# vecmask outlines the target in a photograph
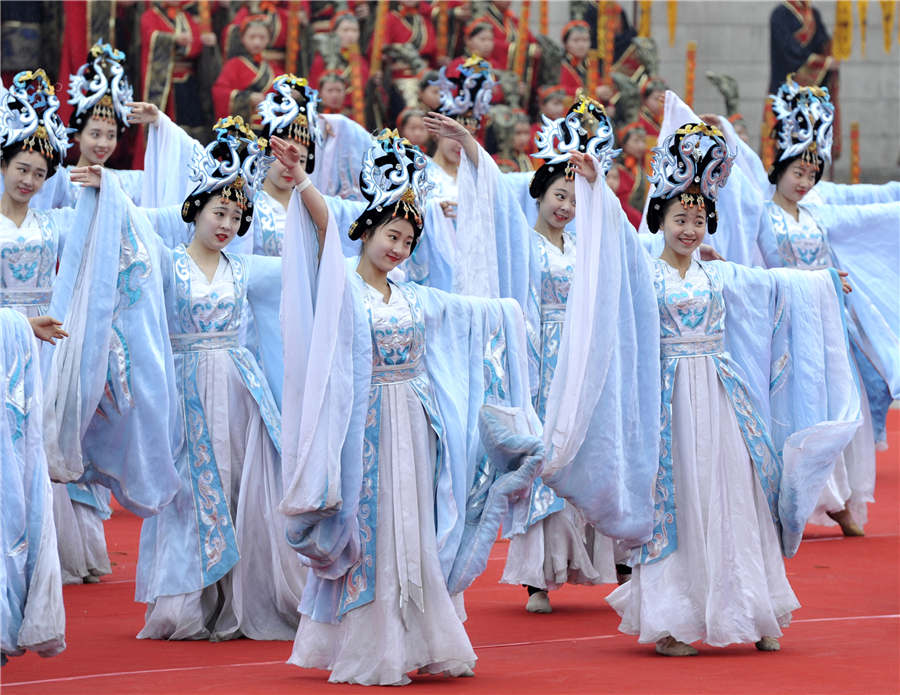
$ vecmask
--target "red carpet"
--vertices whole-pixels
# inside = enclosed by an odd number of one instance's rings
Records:
[[[803,607],[794,614],[794,623],[786,630],[781,653],[759,653],[751,645],[723,649],[701,648],[701,656],[687,659],[658,658],[650,647],[617,632],[618,618],[602,599],[612,587],[567,587],[552,595],[554,614],[532,615],[524,612],[525,590],[497,584],[507,545],[497,544],[487,571],[466,594],[469,633],[479,658],[474,679],[413,678],[415,693],[513,693],[517,695],[560,693],[861,693],[897,693],[900,688],[900,607],[898,601],[900,506],[900,411],[893,410],[889,419],[890,451],[879,454],[876,504],[870,506],[866,538],[844,540],[836,529],[811,527],[797,556],[788,562],[788,575]],[[301,670],[283,663],[291,651],[288,643],[237,641],[217,644],[134,640],[142,624],[143,606],[132,602],[140,520],[121,510],[105,525],[114,572],[97,585],[83,585],[65,588],[68,649],[58,657],[45,660],[31,654],[11,660],[1,673],[3,688],[13,694],[104,693],[329,693],[361,687],[328,685],[325,672]]]

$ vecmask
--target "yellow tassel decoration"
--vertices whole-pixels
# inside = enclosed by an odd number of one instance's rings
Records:
[[[640,16],[638,28],[638,36],[643,37],[650,37],[651,25],[651,10],[652,4],[651,0],[640,0],[639,4],[640,8]]]
[[[833,55],[835,59],[843,61],[850,58],[852,51],[852,25],[853,21],[852,12],[852,3],[848,0],[837,0],[836,5],[836,10],[835,27],[833,37]]]
[[[893,28],[895,8],[895,4],[894,0],[880,0],[882,19],[883,41],[885,53],[890,53],[893,40]]]
[[[861,55],[865,58],[866,50],[867,26],[867,20],[868,0],[857,0],[857,7],[860,32],[860,39]]]
[[[667,0],[667,9],[668,31],[669,45],[674,47],[675,41],[678,8],[677,4],[677,0]]]

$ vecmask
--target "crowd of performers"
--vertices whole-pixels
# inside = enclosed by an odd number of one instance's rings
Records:
[[[611,181],[633,225],[638,226],[648,189],[649,153],[660,133],[666,83],[660,76],[656,45],[650,37],[640,34],[619,3],[568,2],[569,20],[553,37],[531,32],[528,27],[539,11],[539,3],[394,1],[388,2],[220,2],[216,1],[116,3],[90,0],[83,3],[7,3],[3,9],[3,78],[6,85],[18,71],[43,66],[61,94],[68,93],[68,75],[76,73],[94,39],[104,39],[131,56],[125,72],[139,101],[153,104],[203,145],[211,141],[210,123],[228,116],[239,116],[256,131],[261,127],[257,107],[280,74],[304,75],[320,95],[319,113],[345,115],[371,132],[391,127],[455,175],[455,155],[437,152],[438,141],[424,127],[424,116],[439,106],[438,70],[446,66],[452,77],[472,54],[487,58],[497,80],[490,113],[476,136],[504,172],[532,172],[539,162],[530,156],[533,137],[543,127],[542,116],[560,118],[580,90],[601,102],[616,131],[616,146],[622,151],[612,166]],[[828,55],[828,35],[818,13],[805,2],[792,0],[772,13],[772,93],[790,72],[800,85],[830,85],[834,103],[837,74]],[[125,131],[109,162],[114,168],[143,168],[144,129]],[[727,74],[707,74],[724,98],[726,115],[742,137],[749,137],[740,110],[738,83]],[[80,142],[66,158],[73,164],[81,158]],[[68,123],[72,108],[63,101],[59,115]],[[765,164],[771,164],[770,147],[761,148]],[[342,194],[346,195],[357,183],[351,179]]]
[[[746,643],[773,652],[798,603],[782,560],[795,554],[808,518],[861,535],[874,494],[876,446],[884,442],[887,407],[900,393],[900,320],[896,294],[900,261],[900,183],[846,186],[819,181],[830,162],[834,110],[826,88],[800,86],[789,76],[771,96],[777,161],[767,170],[725,117],[694,114],[673,92],[664,92],[646,202],[634,220],[613,189],[618,157],[614,124],[602,103],[583,92],[543,119],[531,150],[534,172],[503,172],[479,142],[497,87],[492,63],[473,54],[435,76],[437,95],[421,125],[435,145],[432,156],[393,129],[371,133],[344,115],[322,112],[319,93],[304,78],[282,73],[256,94],[238,90],[203,145],[155,104],[134,100],[122,52],[101,40],[69,80],[70,125],[62,123],[60,97],[41,68],[17,73],[0,96],[3,194],[0,214],[0,310],[3,590],[0,594],[3,659],[30,649],[48,657],[65,649],[62,583],[95,581],[111,571],[103,533],[111,496],[142,519],[135,599],[147,606],[140,639],[293,640],[290,664],[330,670],[333,682],[407,684],[410,672],[471,676],[477,660],[465,630],[464,590],[481,574],[498,533],[511,539],[502,581],[516,585],[529,612],[550,613],[552,591],[567,583],[620,583],[608,600],[622,618],[620,629],[668,656],[697,654],[695,646]],[[119,139],[139,123],[147,128],[143,170],[107,169]],[[78,166],[63,166],[71,136],[81,147]],[[247,97],[252,115],[227,113]]]

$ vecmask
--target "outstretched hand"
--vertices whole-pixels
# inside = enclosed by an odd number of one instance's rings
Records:
[[[133,125],[140,124],[152,124],[157,122],[159,115],[159,110],[157,106],[151,103],[143,102],[128,102],[126,105],[131,109],[128,115],[128,122]]]
[[[699,116],[702,121],[707,124],[714,127],[721,129],[721,120],[719,116],[715,114],[708,114],[702,114]]]
[[[589,184],[593,184],[597,178],[597,170],[595,161],[593,157],[584,153],[578,152],[571,152],[570,157],[571,161],[575,168],[576,173],[582,176]]]
[[[300,150],[296,145],[274,135],[270,140],[272,153],[281,164],[290,172],[294,172],[295,167],[299,167],[300,155]]]
[[[424,119],[425,125],[430,134],[436,137],[444,137],[452,139],[462,143],[466,138],[471,136],[468,130],[459,122],[445,115],[435,112],[429,112]]]
[[[703,261],[726,260],[722,255],[717,252],[715,248],[707,244],[701,244],[699,248],[700,258]]]
[[[40,316],[28,319],[34,334],[38,339],[55,345],[57,339],[68,337],[68,333],[61,328],[61,322],[47,315]]]
[[[99,188],[101,184],[103,167],[100,165],[89,165],[91,166],[75,167],[70,172],[70,180],[75,183],[78,183],[86,187]]]

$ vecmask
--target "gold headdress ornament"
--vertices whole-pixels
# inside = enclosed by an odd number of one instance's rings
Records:
[[[367,208],[350,227],[348,234],[353,239],[358,239],[366,229],[373,229],[382,219],[394,217],[405,219],[412,223],[418,237],[423,225],[422,209],[430,187],[425,170],[427,161],[423,153],[395,130],[384,129],[377,135],[373,144],[365,153],[359,177],[361,191],[368,202]]]
[[[69,146],[67,130],[58,115],[59,101],[55,94],[55,89],[44,70],[40,69],[33,71],[24,71],[16,74],[10,87],[0,98],[0,146],[5,147],[21,143],[23,148],[40,154],[52,162],[55,160],[62,161]]]

